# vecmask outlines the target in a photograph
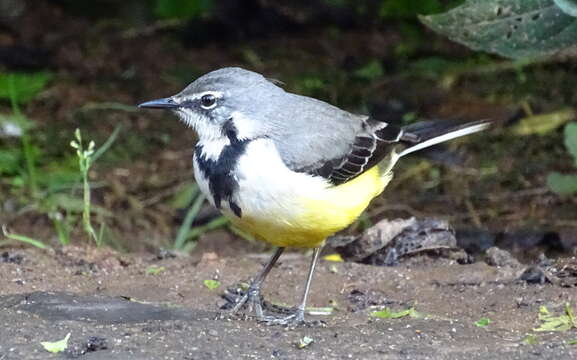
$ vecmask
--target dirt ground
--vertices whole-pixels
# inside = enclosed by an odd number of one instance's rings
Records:
[[[577,337],[577,332],[537,333],[539,307],[545,304],[551,312],[560,312],[566,302],[577,303],[576,290],[551,284],[530,284],[517,280],[520,268],[492,267],[482,262],[462,265],[445,260],[390,267],[380,267],[350,263],[322,261],[315,277],[309,305],[316,307],[335,307],[332,315],[307,317],[320,320],[326,324],[292,328],[262,325],[249,318],[230,318],[219,314],[224,289],[252,276],[266,259],[267,254],[238,253],[233,257],[205,251],[201,256],[160,258],[150,254],[121,255],[111,251],[69,247],[58,251],[12,250],[2,255],[0,287],[0,356],[1,360],[68,358],[97,359],[464,359],[576,359],[577,346],[567,344]],[[288,253],[273,271],[264,288],[265,298],[277,303],[295,304],[298,298],[309,260],[301,254]],[[370,313],[384,306],[396,311],[414,307],[424,318],[376,319]],[[71,334],[68,350],[63,354],[53,355],[44,350],[39,342],[61,340],[67,333]],[[222,284],[219,288],[210,291],[202,282],[213,278]],[[491,318],[491,323],[484,329],[473,324],[481,318]],[[297,345],[306,335],[314,341],[302,349]],[[528,334],[535,335],[531,344],[526,341]],[[152,275],[150,268],[163,269]]]

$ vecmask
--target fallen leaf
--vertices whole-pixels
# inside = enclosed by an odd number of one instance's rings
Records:
[[[297,346],[299,349],[303,349],[307,347],[314,342],[314,339],[310,337],[306,336],[302,337],[297,344]]]
[[[480,319],[474,323],[475,326],[485,328],[483,327],[487,327],[491,322],[492,321],[488,318],[482,318]]]
[[[41,342],[41,344],[44,348],[46,350],[49,352],[54,353],[59,353],[67,349],[68,345],[68,341],[72,333],[68,333],[64,338],[58,341],[52,342]]]
[[[371,312],[371,316],[379,318],[388,319],[397,319],[402,318],[408,316],[412,318],[421,318],[424,316],[419,313],[413,308],[411,308],[397,312],[394,312],[387,308],[380,311]]]
[[[206,279],[208,280],[204,280],[203,282],[205,286],[206,287],[211,290],[217,289],[222,284],[218,281],[216,280]]]
[[[338,262],[343,262],[343,259],[340,254],[334,253],[336,254],[330,254],[323,257],[323,259],[327,261]]]

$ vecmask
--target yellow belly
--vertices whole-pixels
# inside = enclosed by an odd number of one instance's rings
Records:
[[[277,220],[283,217],[272,214],[270,219],[245,217],[233,219],[233,222],[243,230],[253,234],[258,238],[273,245],[283,247],[297,247],[310,248],[317,247],[329,236],[345,228],[355,221],[358,217],[367,207],[372,199],[381,193],[393,176],[388,167],[384,172],[375,166],[347,183],[336,186],[331,186],[295,199],[294,203],[301,208],[297,216],[287,219]]]

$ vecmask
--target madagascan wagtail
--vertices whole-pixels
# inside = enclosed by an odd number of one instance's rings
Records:
[[[194,128],[199,138],[193,157],[194,172],[197,183],[210,202],[241,229],[268,243],[277,246],[277,250],[265,266],[254,278],[248,290],[235,304],[233,313],[247,304],[254,310],[258,319],[273,324],[298,324],[304,321],[305,303],[321,248],[326,238],[350,225],[367,207],[372,199],[380,194],[392,178],[392,169],[399,158],[415,151],[452,139],[480,131],[488,127],[487,121],[464,124],[440,121],[421,122],[402,128],[367,116],[353,114],[316,99],[287,92],[272,81],[257,73],[239,68],[222,68],[200,77],[175,96],[142,103],[139,107],[171,110],[185,123]],[[312,259],[301,301],[294,313],[284,318],[271,316],[264,313],[261,301],[260,288],[267,275],[286,247],[313,248]]]

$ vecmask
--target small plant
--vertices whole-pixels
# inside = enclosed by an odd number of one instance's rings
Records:
[[[53,75],[48,72],[38,72],[36,73],[0,73],[0,99],[8,102],[11,107],[11,114],[0,114],[0,128],[11,137],[4,143],[0,144],[0,179],[20,201],[24,208],[18,213],[32,212],[43,214],[51,220],[61,245],[70,244],[70,233],[81,217],[84,230],[99,246],[102,242],[104,226],[101,226],[98,235],[93,228],[90,217],[91,213],[106,216],[109,212],[91,204],[88,174],[92,165],[113,144],[122,127],[118,126],[100,148],[96,149],[92,141],[85,148],[79,129],[75,133],[73,142],[76,152],[74,158],[68,152],[53,158],[41,151],[42,147],[34,133],[35,122],[24,114],[21,107],[33,100],[47,86]],[[42,248],[47,247],[44,243],[31,237],[13,233],[4,228],[3,235],[7,240],[0,243],[19,242]],[[79,179],[82,180],[83,198],[79,199],[76,193]],[[15,143],[12,138],[20,142]]]
[[[84,230],[90,238],[92,238],[99,247],[102,241],[102,231],[100,232],[100,236],[97,236],[91,222],[91,193],[89,179],[89,171],[93,163],[95,151],[95,145],[94,141],[90,141],[86,149],[84,149],[80,130],[76,128],[75,135],[75,140],[71,141],[70,146],[75,149],[77,154],[79,167],[82,177],[83,201],[82,221]]]
[[[2,151],[0,155],[11,157],[13,166],[10,168],[0,170],[8,171],[12,170],[19,174],[17,183],[24,185],[27,189],[31,197],[36,197],[38,193],[37,169],[36,168],[38,160],[38,152],[31,139],[30,132],[34,124],[21,112],[21,105],[27,103],[41,91],[47,84],[51,77],[50,73],[23,74],[13,73],[7,74],[0,74],[0,99],[5,99],[9,101],[11,106],[12,114],[5,119],[6,125],[13,127],[20,140],[21,144],[19,151],[10,153],[6,151]],[[20,157],[24,162],[23,170],[19,165]]]

